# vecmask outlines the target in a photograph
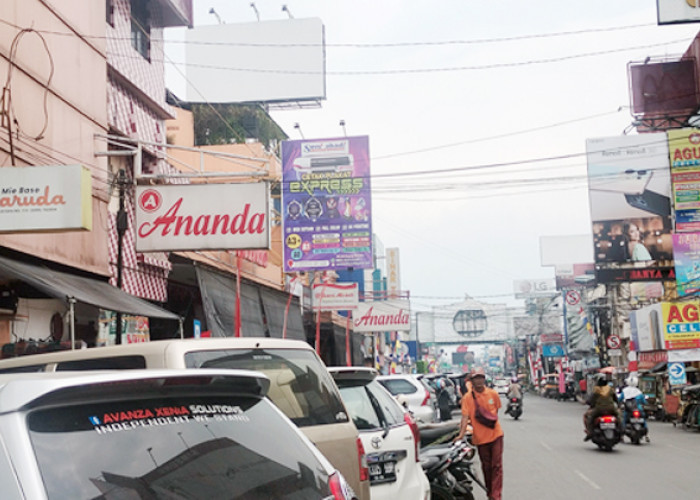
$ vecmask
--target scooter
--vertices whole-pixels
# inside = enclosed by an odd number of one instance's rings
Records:
[[[509,414],[513,419],[517,420],[521,416],[522,412],[522,402],[521,398],[514,397],[510,397],[508,403],[505,413]]]
[[[601,449],[607,451],[611,451],[615,445],[621,441],[621,434],[618,420],[616,416],[612,415],[605,415],[597,417],[593,422],[592,427],[591,441]]]
[[[647,436],[648,432],[648,429],[645,424],[645,418],[642,412],[637,408],[636,403],[633,401],[634,406],[626,404],[626,412],[627,418],[625,422],[625,435],[629,437],[632,443],[636,445],[640,444],[642,438]]]
[[[477,482],[480,486],[484,487],[472,471],[472,460],[475,454],[475,448],[462,440],[450,445],[437,445],[424,448],[420,450],[420,460],[424,471],[430,483],[431,491],[431,499],[436,500],[474,500],[473,491],[473,482]]]

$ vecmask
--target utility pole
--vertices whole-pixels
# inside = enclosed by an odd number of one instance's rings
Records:
[[[128,226],[128,220],[125,208],[125,196],[126,174],[123,168],[118,171],[119,201],[119,209],[116,218],[116,226],[118,238],[117,271],[117,287],[122,290],[123,280],[123,238]],[[122,329],[122,312],[117,311],[116,322],[116,344],[121,345]]]

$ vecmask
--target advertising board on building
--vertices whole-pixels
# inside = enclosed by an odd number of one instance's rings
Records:
[[[515,298],[526,298],[538,295],[551,295],[557,292],[555,280],[547,279],[532,279],[528,280],[516,280],[513,282]]]
[[[369,153],[369,140],[367,136],[325,139],[284,141],[282,147],[283,186],[282,191],[284,272],[299,272],[323,270],[358,269],[373,268],[372,249],[371,199]]]
[[[696,301],[678,303],[662,302],[663,328],[665,347],[667,350],[678,349],[691,349],[700,347],[700,302]]]
[[[675,212],[675,231],[679,233],[693,231],[700,231],[700,132],[696,129],[687,128],[683,129],[675,129],[667,131],[669,148],[673,201]]]
[[[679,296],[692,295],[700,291],[700,232],[691,233],[673,234],[674,261],[675,267],[677,289]]]
[[[136,223],[135,234],[136,250],[140,252],[186,250],[269,249],[269,187],[266,182],[233,184],[199,184],[152,186],[136,186]]]
[[[333,284],[313,284],[313,301],[312,306],[314,311],[353,310],[358,307],[359,299],[358,283],[335,283]]]
[[[657,0],[657,20],[659,25],[670,24],[700,22],[700,6],[695,0]]]
[[[410,304],[409,300],[395,299],[366,302],[360,302],[357,309],[353,314],[353,327],[355,332],[409,331],[410,331]]]
[[[592,224],[596,277],[599,283],[612,282],[625,278],[636,277],[628,271],[645,270],[639,276],[642,280],[655,281],[668,279],[668,271],[673,269],[670,174],[666,133],[649,133],[635,136],[620,136],[587,140],[587,152],[590,208]]]
[[[0,232],[35,232],[50,231],[54,232],[92,229],[92,184],[90,170],[80,165],[57,165],[59,166],[3,167],[0,173]]]

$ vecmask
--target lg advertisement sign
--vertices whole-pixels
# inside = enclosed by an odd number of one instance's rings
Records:
[[[189,250],[263,249],[269,248],[269,188],[267,183],[242,184],[172,185],[162,186],[136,186],[136,250],[140,252]]]

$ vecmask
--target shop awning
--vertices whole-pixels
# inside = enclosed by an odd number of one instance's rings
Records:
[[[0,256],[0,275],[24,282],[44,293],[67,302],[71,299],[107,310],[155,318],[179,320],[179,316],[173,313],[137,297],[131,295],[105,282],[90,278],[83,277],[53,270],[46,267],[29,264]]]

